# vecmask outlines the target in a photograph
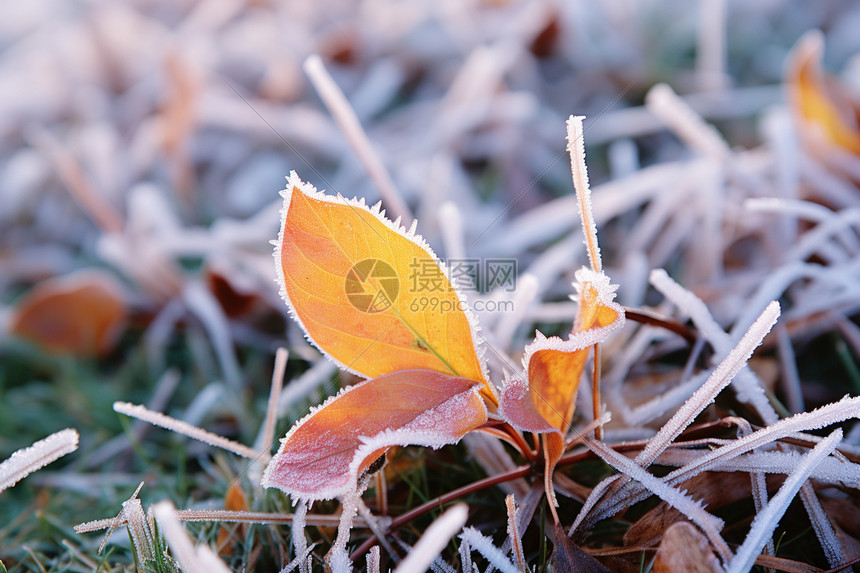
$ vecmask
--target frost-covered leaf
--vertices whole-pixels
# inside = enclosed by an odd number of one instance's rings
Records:
[[[526,431],[545,432],[556,429],[566,433],[574,410],[574,399],[590,349],[594,345],[604,340],[615,330],[622,326],[624,321],[623,309],[614,302],[614,285],[610,285],[608,277],[583,268],[578,271],[576,287],[580,304],[573,332],[567,340],[556,337],[547,338],[537,331],[535,341],[526,347],[523,360],[528,382],[528,393],[524,391],[524,382],[514,380],[507,384],[502,392],[500,411],[512,424]]]
[[[329,499],[351,490],[359,477],[392,445],[421,445],[435,447],[457,442],[463,435],[486,421],[487,411],[479,392],[481,383],[428,370],[410,369],[383,375],[349,388],[334,396],[294,426],[284,439],[279,451],[266,469],[262,484],[267,487],[275,487],[302,499]]]
[[[111,350],[125,327],[127,310],[122,288],[113,276],[101,271],[89,270],[62,277],[48,279],[38,284],[23,297],[14,310],[10,327],[10,331],[17,336],[31,341],[51,352],[83,355],[104,354]]]
[[[571,334],[567,340],[556,337],[548,338],[536,331],[535,341],[526,347],[523,359],[525,375],[512,377],[505,383],[500,400],[499,414],[520,430],[542,433],[545,488],[555,523],[560,523],[555,508],[557,504],[552,483],[552,472],[565,450],[565,434],[568,430],[575,406],[575,397],[590,350],[625,322],[623,309],[614,302],[616,285],[612,285],[608,276],[603,273],[591,203],[583,141],[582,117],[571,116],[568,121],[568,148],[571,158],[571,168],[591,269],[583,267],[576,272],[575,295],[571,297],[579,303]],[[595,403],[599,403],[599,396],[595,396]]]
[[[486,382],[485,368],[477,351],[475,332],[466,306],[447,278],[444,268],[420,236],[415,233],[415,224],[408,230],[386,219],[377,206],[370,210],[363,202],[326,195],[300,180],[294,172],[288,178],[280,235],[275,250],[276,266],[283,298],[287,301],[294,316],[314,343],[344,368],[364,377],[373,377],[401,370],[422,368],[485,383],[485,392],[493,394]]]

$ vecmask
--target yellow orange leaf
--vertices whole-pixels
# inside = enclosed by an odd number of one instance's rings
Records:
[[[112,349],[126,322],[127,310],[121,286],[113,276],[103,272],[93,270],[45,280],[26,293],[13,311],[10,330],[15,335],[28,340],[53,353],[90,354],[104,354]]]
[[[606,327],[615,322],[623,312],[618,305],[611,302],[601,290],[595,282],[588,281],[581,284],[577,298],[579,306],[574,325],[573,332],[582,332],[597,327],[601,328]],[[604,282],[608,284],[608,279]]]
[[[574,410],[575,400],[574,400],[588,355],[590,346],[569,351],[552,348],[534,350],[529,359],[527,370],[532,400],[536,409],[551,426],[565,433]]]
[[[329,499],[352,491],[361,475],[391,446],[422,445],[436,448],[458,441],[465,433],[485,423],[488,412],[479,393],[481,383],[428,370],[410,369],[383,375],[348,388],[329,400],[293,427],[283,440],[280,448],[264,472],[262,483],[265,487],[276,487],[295,497],[308,500]]]
[[[572,417],[575,404],[574,400],[591,346],[602,341],[624,322],[623,309],[613,301],[614,289],[606,275],[583,268],[578,271],[576,287],[580,305],[574,327],[574,331],[566,341],[556,337],[547,338],[538,331],[533,343],[526,347],[523,360],[528,382],[528,399],[521,382],[507,385],[502,393],[500,410],[512,424],[526,431],[545,432],[552,428],[566,433]],[[547,424],[547,429],[541,430],[536,415]]]
[[[821,69],[821,59],[823,51],[823,39],[820,32],[811,32],[801,38],[793,51],[788,68],[788,83],[792,104],[798,114],[805,122],[817,126],[827,138],[840,147],[860,156],[860,129],[858,125],[860,118],[860,109],[836,83],[825,76]]]
[[[282,287],[281,292],[293,314],[315,344],[344,368],[364,377],[374,377],[406,369],[425,369],[482,382],[485,394],[492,396],[477,348],[474,329],[464,303],[449,281],[434,254],[416,233],[387,220],[377,206],[369,210],[362,201],[350,201],[318,192],[293,172],[288,179],[280,235],[275,249],[276,267]]]

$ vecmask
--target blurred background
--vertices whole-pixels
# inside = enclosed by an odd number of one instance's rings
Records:
[[[378,200],[381,192],[305,71],[305,60],[314,54],[343,93],[409,215],[439,255],[516,258],[522,287],[514,293],[472,293],[473,300],[512,297],[514,311],[480,315],[488,340],[515,361],[537,325],[546,334],[565,334],[576,308],[567,298],[573,271],[585,262],[564,140],[567,115],[587,115],[585,141],[604,258],[623,305],[661,304],[648,285],[648,271],[662,267],[706,301],[720,324],[741,333],[763,283],[787,308],[785,326],[757,370],[787,414],[860,390],[856,211],[859,206],[860,3],[846,1],[736,0],[587,2],[491,0],[89,1],[33,0],[0,3],[0,458],[66,426],[81,431],[81,450],[0,496],[0,558],[25,570],[70,559],[61,538],[91,552],[99,539],[74,535],[73,523],[113,515],[142,478],[153,498],[168,497],[181,506],[221,499],[240,463],[200,445],[127,422],[111,410],[114,400],[142,403],[251,445],[262,422],[276,347],[289,348],[288,385],[280,405],[281,431],[329,392],[336,371],[306,342],[279,299],[269,241],[277,237],[284,177],[292,170],[326,192]],[[648,355],[632,331],[608,351],[607,399],[619,432],[655,428],[672,404],[652,401],[681,377],[680,368],[646,364],[679,349],[670,342]],[[832,226],[817,239],[806,234],[820,223]],[[761,199],[785,199],[778,210]],[[40,557],[27,558],[23,544]]]

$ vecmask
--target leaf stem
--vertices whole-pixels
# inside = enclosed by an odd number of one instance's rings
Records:
[[[626,318],[642,324],[660,327],[675,333],[682,337],[691,344],[695,343],[698,337],[698,333],[694,330],[677,321],[665,318],[644,309],[635,309],[628,307],[623,307]]]
[[[593,347],[594,352],[593,359],[592,382],[593,419],[600,420],[600,407],[601,403],[600,390],[600,385],[601,367],[600,360],[601,358],[599,344],[594,344]],[[594,430],[594,435],[596,440],[603,440],[602,424],[598,424]]]
[[[534,465],[523,465],[511,470],[481,479],[437,497],[393,519],[388,528],[388,532],[392,532],[412,520],[445,504],[470,494],[493,486],[502,483],[528,476],[534,471]],[[555,466],[559,467],[598,457],[590,449],[563,456]],[[351,554],[350,559],[354,562],[365,554],[378,540],[377,535],[372,535]],[[612,447],[619,452],[641,449],[643,444],[619,444]]]
[[[510,444],[524,457],[531,463],[537,459],[537,454],[526,441],[520,432],[505,422],[491,426],[487,425],[477,428],[477,430],[487,433]]]

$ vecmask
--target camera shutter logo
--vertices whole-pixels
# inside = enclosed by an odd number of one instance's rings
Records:
[[[372,258],[363,260],[355,264],[346,274],[344,287],[347,298],[353,306],[363,312],[376,313],[386,310],[393,304],[399,294],[399,280],[394,269],[387,263],[381,260]]]

